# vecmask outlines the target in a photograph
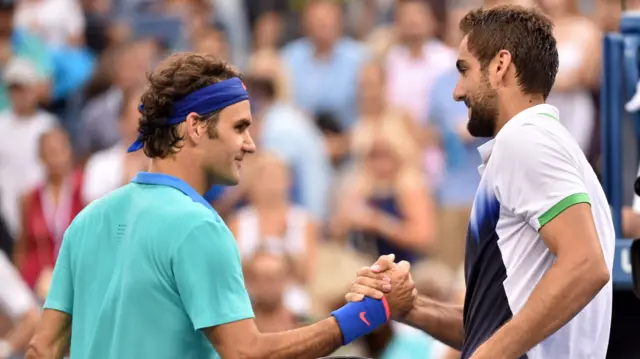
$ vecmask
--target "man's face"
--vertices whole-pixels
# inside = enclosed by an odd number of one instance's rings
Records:
[[[208,175],[215,184],[228,185],[237,185],[240,179],[240,174],[241,162],[245,154],[255,152],[255,145],[249,132],[249,128],[252,122],[252,118],[250,108],[250,102],[246,100],[227,107],[220,112],[217,125],[209,129],[209,136],[202,141],[199,146],[203,152],[203,166]]]
[[[397,26],[398,34],[401,40],[410,42],[415,41],[421,41],[431,36],[435,29],[433,25],[435,20],[428,5],[414,1],[398,4],[395,22]]]
[[[288,280],[286,265],[283,258],[275,255],[269,255],[263,254],[255,257],[248,265],[245,273],[247,288],[253,304],[256,308],[267,310],[278,308],[282,303],[282,301]]]
[[[336,5],[328,2],[322,2],[310,5],[305,15],[305,23],[308,36],[315,41],[325,45],[334,43],[340,36],[342,31],[341,12],[340,8]]]
[[[37,107],[38,103],[38,97],[37,92],[34,87],[30,86],[22,85],[9,85],[9,93],[12,107],[15,113],[21,115],[25,114],[29,114]]]
[[[469,133],[475,137],[491,137],[495,135],[495,131],[498,114],[498,102],[499,96],[497,91],[491,84],[487,69],[482,69],[479,62],[468,50],[467,43],[468,37],[464,37],[460,45],[457,63],[456,63],[460,76],[453,94],[456,101],[463,101],[468,108],[469,118],[467,126]]]

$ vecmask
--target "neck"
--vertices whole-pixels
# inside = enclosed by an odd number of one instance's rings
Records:
[[[425,41],[421,39],[412,39],[407,41],[406,40],[405,45],[409,51],[411,57],[414,58],[419,58],[423,56],[423,47],[425,43]]]
[[[21,110],[13,109],[13,112],[19,117],[29,117],[33,115],[36,111],[36,109],[27,109]]]
[[[318,58],[325,58],[329,57],[333,48],[333,44],[331,43],[316,42],[315,45],[315,57]]]
[[[60,174],[49,174],[47,184],[52,188],[56,189],[62,186],[64,179],[65,176]]]
[[[542,95],[533,95],[517,96],[514,95],[505,97],[510,99],[505,103],[503,103],[500,109],[500,114],[496,128],[495,134],[497,134],[508,121],[521,112],[531,107],[545,103]]]
[[[200,171],[194,171],[193,168],[200,168],[200,164],[193,161],[181,160],[175,155],[170,155],[165,158],[153,158],[149,166],[149,172],[154,173],[160,173],[176,177],[184,181],[201,195],[204,195],[207,189],[206,186],[206,176]]]

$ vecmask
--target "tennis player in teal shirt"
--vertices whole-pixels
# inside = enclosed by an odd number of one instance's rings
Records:
[[[315,358],[332,353],[336,348],[372,331],[387,322],[392,314],[402,314],[410,309],[414,298],[413,287],[406,264],[400,264],[377,279],[394,281],[394,289],[383,298],[351,303],[332,313],[331,317],[295,331],[263,335],[257,330],[249,298],[245,289],[238,247],[229,229],[202,195],[212,184],[235,185],[239,180],[243,157],[256,151],[248,129],[252,121],[248,94],[237,72],[221,60],[192,53],[182,53],[170,56],[150,74],[148,88],[141,97],[139,137],[128,151],[143,150],[150,159],[149,172],[139,173],[131,183],[93,202],[78,215],[66,232],[55,267],[51,286],[38,328],[25,358],[61,358],[70,350],[71,359],[158,359]]]

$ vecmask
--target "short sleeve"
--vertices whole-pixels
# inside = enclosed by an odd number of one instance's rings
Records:
[[[245,288],[238,248],[232,234],[224,224],[207,221],[193,228],[175,249],[172,258],[172,269],[179,294],[186,310],[196,330],[255,317]]]
[[[72,234],[72,225],[65,233],[63,240],[53,272],[51,286],[44,305],[44,309],[54,309],[72,315],[74,300],[74,292],[72,271],[71,264],[71,258]]]
[[[0,284],[0,309],[5,313],[13,320],[17,320],[31,309],[36,308],[35,301],[29,289],[7,256],[0,250]]]
[[[490,160],[496,166],[494,182],[496,196],[500,203],[516,215],[524,217],[531,226],[538,230],[548,223],[570,206],[580,203],[590,203],[587,189],[578,163],[571,156],[566,148],[560,144],[562,140],[546,130],[535,125],[527,124],[503,137],[498,139]]]

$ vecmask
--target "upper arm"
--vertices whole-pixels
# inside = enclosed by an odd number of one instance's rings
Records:
[[[188,232],[187,236],[177,245],[172,254],[171,265],[176,285],[185,309],[191,320],[196,330],[255,317],[244,284],[244,280],[241,268],[239,251],[231,233],[224,224],[208,220],[198,225]]]
[[[419,174],[410,173],[401,181],[400,196],[400,204],[402,209],[403,215],[410,224],[425,235],[425,240],[428,239],[427,233],[434,225],[434,212],[432,200],[430,194],[425,185],[420,179]]]
[[[501,204],[516,215],[525,219],[541,236],[551,251],[556,254],[564,249],[575,252],[578,247],[586,248],[590,245],[600,246],[590,206],[590,200],[583,175],[575,161],[564,148],[555,142],[551,134],[540,128],[528,125],[517,134],[513,133],[500,143],[499,151],[494,151],[501,169],[496,180],[496,194]]]
[[[242,357],[238,352],[249,351],[257,347],[257,340],[260,334],[254,321],[247,319],[212,327],[204,328],[203,332],[217,351],[221,358],[229,358],[233,359]]]

